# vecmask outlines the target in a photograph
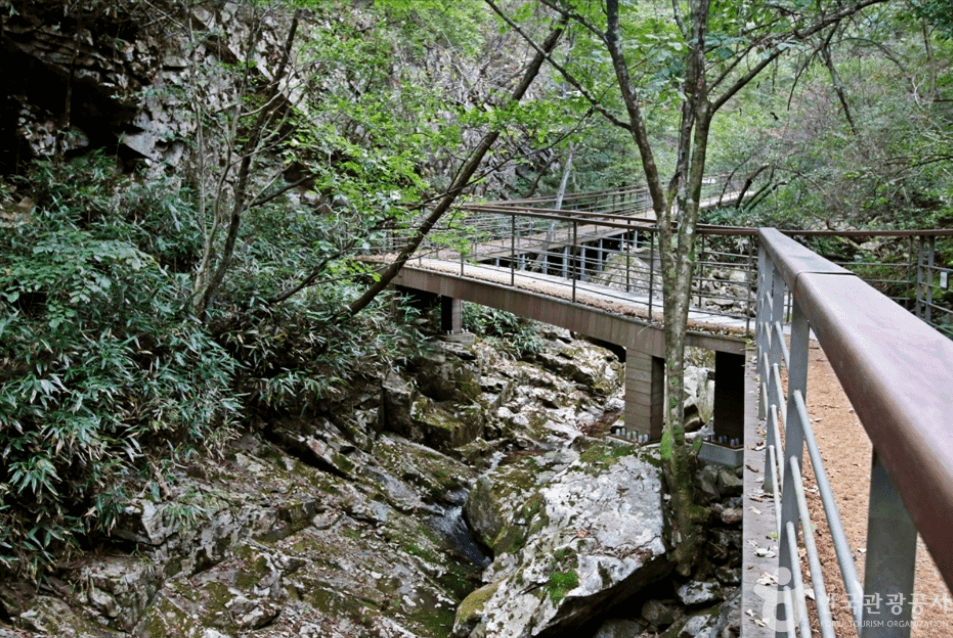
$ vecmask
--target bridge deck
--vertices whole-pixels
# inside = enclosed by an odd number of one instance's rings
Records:
[[[770,603],[776,595],[776,585],[773,579],[777,572],[779,551],[776,530],[775,505],[772,496],[764,493],[763,484],[766,470],[765,455],[765,421],[759,418],[757,400],[748,400],[745,405],[744,418],[744,451],[742,559],[741,608],[741,638],[775,638],[774,627],[763,621],[766,615],[770,619],[770,612],[766,614],[765,605]],[[750,398],[757,395],[759,384],[754,350],[746,355],[745,376],[745,394]]]
[[[408,263],[398,277],[397,285],[409,285],[401,278],[406,271],[417,271],[454,276],[466,280],[478,281],[545,296],[557,300],[573,303],[625,317],[646,321],[661,323],[663,307],[660,294],[655,294],[651,304],[652,312],[649,316],[650,299],[646,293],[628,292],[589,282],[576,281],[574,294],[572,282],[557,276],[485,265],[478,265],[434,259],[418,259]],[[746,320],[718,315],[699,309],[689,311],[689,328],[694,331],[733,337],[735,343],[746,335]],[[710,348],[716,350],[740,353],[735,345],[728,348]],[[611,343],[626,344],[610,339],[603,339]],[[546,317],[539,317],[540,321],[547,321]],[[456,298],[469,299],[447,294]]]

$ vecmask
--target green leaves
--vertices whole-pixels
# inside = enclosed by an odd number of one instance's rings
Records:
[[[134,183],[121,184],[97,157],[68,164],[38,163],[24,180],[38,204],[29,221],[0,236],[0,414],[0,561],[34,575],[74,538],[107,530],[114,523],[118,482],[141,461],[141,449],[164,449],[163,441],[200,445],[235,416],[240,406],[232,385],[239,367],[205,329],[182,312],[190,290],[146,249],[155,250],[167,263],[196,258],[181,249],[189,245],[190,209],[181,200],[153,209],[150,204],[176,195],[160,179],[150,194]],[[79,184],[71,198],[62,185]],[[184,235],[182,245],[171,248]]]

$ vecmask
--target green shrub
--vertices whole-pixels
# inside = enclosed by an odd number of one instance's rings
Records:
[[[108,533],[125,506],[127,487],[169,460],[199,451],[215,451],[233,433],[232,425],[255,409],[265,417],[293,410],[317,412],[356,375],[375,373],[380,366],[401,367],[424,342],[414,328],[396,324],[389,309],[395,300],[387,293],[358,316],[342,322],[340,310],[362,291],[362,271],[344,259],[329,259],[340,249],[334,222],[290,205],[256,210],[245,225],[231,270],[203,322],[191,316],[192,279],[202,248],[202,224],[188,191],[161,177],[145,182],[117,175],[106,158],[96,155],[69,163],[39,162],[15,185],[0,183],[0,452],[0,572],[13,569],[34,577],[93,536]],[[297,283],[318,262],[328,266],[317,283],[277,305],[266,301]],[[14,194],[21,189],[32,197],[36,207],[26,214]]]
[[[96,156],[69,164],[38,163],[24,181],[37,205],[30,215],[8,222],[0,236],[0,519],[0,564],[35,576],[56,554],[76,545],[87,535],[109,530],[124,502],[122,481],[140,467],[145,454],[213,444],[239,412],[239,398],[232,388],[239,365],[202,325],[189,319],[185,311],[190,291],[188,275],[176,273],[193,260],[195,214],[167,184],[141,186],[114,176],[106,161]]]
[[[464,303],[463,310],[463,325],[466,330],[486,337],[496,342],[503,348],[510,351],[518,358],[522,358],[534,355],[542,349],[543,343],[539,336],[536,323],[508,312],[477,304]]]

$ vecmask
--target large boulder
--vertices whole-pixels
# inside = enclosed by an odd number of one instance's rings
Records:
[[[544,500],[537,490],[555,477],[556,473],[564,469],[579,458],[579,454],[570,449],[552,451],[541,455],[527,455],[480,477],[471,491],[464,508],[465,516],[476,539],[499,556],[506,553],[513,554],[524,545],[531,530],[530,523],[542,521],[536,517]]]
[[[496,560],[483,574],[489,585],[474,593],[459,606],[454,628],[454,636],[517,638],[576,628],[606,608],[642,590],[672,571],[663,540],[662,483],[658,464],[638,448],[626,445],[610,445],[588,439],[578,447],[578,457],[560,470],[554,457],[553,471],[541,470],[536,481],[527,481],[527,470],[506,469],[478,482],[473,498],[482,502],[467,507],[471,522],[496,550]],[[487,480],[499,483],[508,475],[522,484],[510,490],[501,485],[488,485]]]
[[[418,358],[415,362],[417,386],[422,394],[438,402],[454,400],[463,403],[477,401],[482,394],[481,381],[481,373],[478,365],[471,361],[461,360],[452,351],[447,354],[433,352]]]
[[[545,351],[536,354],[536,359],[543,367],[566,379],[570,380],[582,386],[587,390],[605,396],[610,395],[622,384],[622,366],[614,355],[609,354],[601,348],[596,348],[582,342],[577,341],[571,344],[563,345],[557,352]]]
[[[412,440],[437,449],[447,450],[465,445],[473,441],[482,434],[485,421],[485,410],[480,403],[462,404],[450,402],[438,403],[419,391],[413,382],[397,375],[390,375],[382,385],[381,405],[378,415],[380,429],[395,432]],[[476,392],[481,390],[477,381]]]

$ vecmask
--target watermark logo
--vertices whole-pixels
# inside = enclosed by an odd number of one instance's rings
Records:
[[[899,593],[883,595],[876,593],[863,595],[859,603],[862,608],[862,627],[913,627],[920,626],[935,627],[940,626],[949,627],[953,626],[949,620],[927,620],[916,618],[928,608],[940,611],[945,615],[953,611],[953,602],[947,594],[940,596],[920,593],[908,594]],[[755,610],[747,610],[746,614],[756,623],[777,632],[792,632],[804,611],[794,590],[791,570],[782,567],[773,575],[763,571],[752,591],[763,601],[760,616]],[[807,587],[806,595],[819,607],[823,605],[833,614],[840,607],[835,597],[814,600],[814,591]],[[854,602],[849,595],[842,595],[842,607],[849,612],[853,612]],[[791,616],[785,617],[785,596],[790,596]],[[856,626],[857,622],[851,613],[850,624]],[[841,623],[834,619],[835,626]]]

